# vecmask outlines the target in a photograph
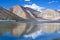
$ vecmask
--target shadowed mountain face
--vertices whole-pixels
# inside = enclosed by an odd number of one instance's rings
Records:
[[[38,17],[38,15],[42,12],[37,11],[27,7],[21,7],[25,10],[29,10],[33,16],[34,15],[37,19]]]

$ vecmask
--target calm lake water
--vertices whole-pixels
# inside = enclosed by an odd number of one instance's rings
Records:
[[[28,35],[32,33],[35,33],[36,31],[42,30],[42,33],[43,35],[37,36],[36,39],[33,40],[53,40],[54,38],[60,38],[60,33],[59,32],[60,31],[60,21],[59,20],[58,21],[39,21],[39,22],[38,21],[18,21],[17,23],[16,21],[0,21],[0,34],[1,36],[0,37],[1,40],[28,40],[29,39],[30,40],[34,39],[32,37],[28,37],[26,38],[24,37],[24,35]],[[18,38],[16,36],[19,36]],[[23,35],[22,34],[23,34]],[[14,36],[15,35],[15,36]],[[20,36],[19,35],[20,35]],[[22,36],[21,36],[22,35]],[[3,39],[4,38],[4,39]]]

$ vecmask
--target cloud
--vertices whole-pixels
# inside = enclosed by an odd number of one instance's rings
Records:
[[[60,9],[57,10],[60,11]]]
[[[33,5],[24,5],[24,7],[28,7],[41,12],[43,11],[41,10],[46,8],[42,7],[41,7],[35,4],[31,4]]]
[[[24,0],[27,1],[31,1],[29,0]]]
[[[59,1],[52,1],[47,3],[49,3],[49,4],[53,3],[57,3]]]

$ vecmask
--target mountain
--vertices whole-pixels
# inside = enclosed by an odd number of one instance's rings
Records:
[[[0,20],[22,20],[24,18],[19,17],[15,14],[8,10],[3,8],[4,7],[0,7]]]
[[[47,9],[39,15],[41,16],[41,17],[48,20],[59,20],[60,18],[60,13],[55,11],[56,10]]]
[[[36,20],[35,14],[34,16],[32,12],[31,14],[31,11],[28,10],[24,7],[17,5],[18,6],[14,6],[10,8],[10,10],[5,9],[2,7],[0,7],[0,14],[1,12],[0,16],[1,14],[0,19],[5,20]],[[29,8],[32,10],[34,9]],[[19,10],[20,10],[20,11],[19,12]]]
[[[18,6],[14,6],[10,8],[11,13],[12,12],[18,16],[23,18],[27,20],[36,20],[40,19],[43,20],[43,18],[39,16],[40,13],[42,13],[31,8],[25,7],[24,7],[17,5]],[[19,12],[19,10],[20,10],[20,11]]]
[[[60,13],[54,10],[50,9],[46,9],[45,11],[41,12],[35,10],[31,8],[25,7],[24,7],[17,5],[18,6],[14,6],[10,8],[10,11],[18,16],[23,18],[27,20],[59,20],[60,18]],[[19,10],[20,10],[20,11],[19,12]]]
[[[14,5],[11,9],[10,7],[10,11],[17,15],[18,16],[24,19],[31,20],[35,20],[34,14],[33,16],[29,10],[25,10],[24,7],[18,6],[19,5],[15,6]]]
[[[25,10],[31,11],[30,12],[36,19],[34,20],[46,20],[39,15],[42,13],[31,8],[25,7],[22,8]],[[28,11],[28,13],[29,13],[29,12]]]
[[[35,10],[31,8],[19,6],[20,5],[15,5],[17,6],[14,6],[10,8],[8,9],[10,10],[5,9],[1,7],[0,6],[0,11],[2,14],[0,14],[1,15],[0,18],[0,19],[4,19],[17,20],[60,20],[60,12],[58,11],[57,11],[50,9],[46,9],[45,11],[41,12]]]
[[[29,10],[33,16],[34,15],[37,19],[38,17],[38,16],[41,12],[31,9],[33,8],[24,7],[23,6],[24,10]]]

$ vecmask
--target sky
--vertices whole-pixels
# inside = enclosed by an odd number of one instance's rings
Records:
[[[18,5],[26,7],[29,7],[38,11],[40,11],[44,9],[48,9],[59,10],[60,12],[60,0],[0,0],[0,6],[1,6],[7,9],[13,6]]]

